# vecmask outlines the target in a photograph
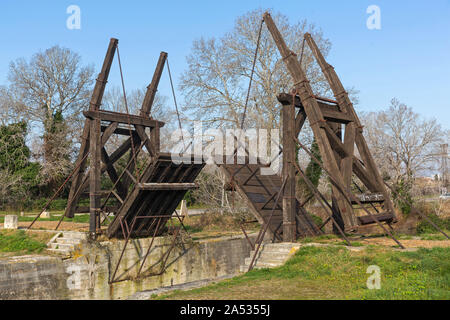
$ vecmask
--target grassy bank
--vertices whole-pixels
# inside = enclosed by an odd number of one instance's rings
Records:
[[[246,274],[202,288],[186,291],[177,291],[154,298],[161,299],[450,299],[450,248],[419,249],[415,252],[402,252],[380,247],[371,246],[360,252],[351,252],[344,248],[334,247],[303,247],[283,266],[272,269],[254,270]],[[365,273],[370,265],[376,265],[380,267],[381,273],[381,290],[368,290],[366,282],[370,274]]]
[[[0,230],[0,253],[28,254],[39,253],[46,248],[46,242],[50,240],[52,234],[33,232],[26,232],[23,230]]]

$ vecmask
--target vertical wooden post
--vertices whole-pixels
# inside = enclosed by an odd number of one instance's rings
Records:
[[[101,137],[101,123],[100,119],[93,119],[86,123],[86,126],[89,125],[90,137],[89,141],[90,157],[90,167],[89,184],[90,188],[89,192],[90,196],[90,224],[89,231],[92,238],[96,238],[97,224],[101,201],[101,187],[100,183],[101,177],[101,152],[102,148]],[[98,111],[100,107],[115,52],[118,43],[117,39],[112,38],[109,45],[100,74],[98,76],[97,80],[90,103],[90,111]]]
[[[343,217],[339,208],[338,199],[342,199],[342,194],[335,189],[333,187],[331,196],[332,202],[332,217],[343,231],[346,224],[344,218],[348,218],[345,216]],[[327,123],[331,129],[336,135],[342,141],[342,126],[341,124],[328,121]],[[343,164],[341,158],[337,152],[334,152],[337,160],[338,165],[341,171],[343,170]],[[339,230],[334,223],[332,226],[334,234],[340,234]]]
[[[91,238],[95,238],[97,229],[97,216],[98,216],[101,204],[101,134],[100,136],[101,123],[100,119],[94,119],[90,121],[90,168],[89,184],[90,186],[89,197],[90,195],[90,225],[89,230]]]
[[[74,173],[68,199],[68,204],[64,214],[68,217],[73,217],[74,215],[77,204],[83,190],[78,190],[84,187],[81,185],[83,178],[83,173],[86,168],[87,159],[86,155],[90,150],[90,144],[89,140],[90,136],[90,120],[86,118],[83,130],[82,138],[79,155],[75,165],[79,169]],[[111,38],[103,64],[101,71],[98,76],[91,99],[89,109],[91,111],[99,110],[107,80],[118,42],[116,38]]]
[[[283,136],[282,135],[283,147],[283,165],[282,172],[283,180],[286,180],[286,184],[283,193],[283,241],[288,242],[296,242],[296,198],[295,191],[296,187],[295,176],[295,168],[294,164],[296,160],[295,153],[295,144],[292,136],[295,130],[295,105],[283,105],[282,110],[282,116],[283,126],[282,130]]]

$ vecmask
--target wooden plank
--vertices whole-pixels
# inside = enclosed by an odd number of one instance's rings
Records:
[[[329,137],[331,147],[338,153],[341,158],[347,157],[348,155],[347,151],[344,145],[339,137],[337,137],[333,129],[332,130],[328,123],[321,123],[322,127],[325,128],[328,139]]]
[[[300,109],[298,113],[295,120],[295,136],[297,137],[301,131],[305,122],[307,117],[305,112],[304,109]]]
[[[155,147],[151,142],[146,133],[144,127],[139,125],[135,125],[136,132],[137,132],[141,140],[143,141],[146,148],[149,153],[152,157],[156,157],[157,155]]]
[[[113,122],[107,127],[106,127],[104,131],[102,129],[103,133],[101,139],[101,144],[102,148],[106,143],[113,133],[114,133],[118,126],[118,124],[117,122]]]
[[[354,122],[350,122],[350,123],[346,125],[345,129],[344,140],[344,146],[347,154],[343,156],[341,162],[341,168],[344,180],[344,184],[347,189],[350,190],[352,180],[353,168],[353,160],[354,148],[355,144],[356,130]]]
[[[288,242],[296,242],[296,204],[295,191],[296,187],[295,174],[295,168],[293,164],[296,160],[294,139],[293,134],[295,130],[295,107],[292,105],[283,105],[282,113],[283,129],[282,127],[283,157],[282,180],[286,182],[283,192],[283,198],[282,202],[283,208],[283,241]]]
[[[375,218],[380,222],[392,222],[395,216],[391,213],[382,213],[380,214],[374,214]],[[371,216],[362,216],[357,218],[359,219],[361,225],[364,225],[376,223],[376,220]]]

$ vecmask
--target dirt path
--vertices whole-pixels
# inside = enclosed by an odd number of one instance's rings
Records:
[[[407,248],[423,248],[444,247],[450,247],[450,240],[422,240],[408,239],[406,240],[399,240],[401,244]],[[366,244],[373,244],[387,246],[392,246],[396,245],[395,241],[389,238],[384,237],[382,238],[376,238],[359,240],[359,242]]]
[[[58,229],[60,231],[88,231],[89,225],[88,223],[62,222]],[[33,224],[32,229],[49,230],[53,230],[57,227],[58,221],[37,221]],[[32,223],[30,222],[19,222],[18,225],[22,228],[28,228],[28,226]]]

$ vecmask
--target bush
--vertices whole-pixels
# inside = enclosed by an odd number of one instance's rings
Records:
[[[315,224],[319,227],[320,226],[324,223],[323,222],[322,218],[314,214],[309,213],[311,214],[310,215]]]
[[[447,218],[443,219],[439,217],[436,214],[432,213],[427,215],[433,223],[437,225],[440,228],[444,230],[450,230],[450,218]],[[417,228],[417,234],[423,234],[434,233],[438,232],[427,220],[423,220],[418,223]]]

